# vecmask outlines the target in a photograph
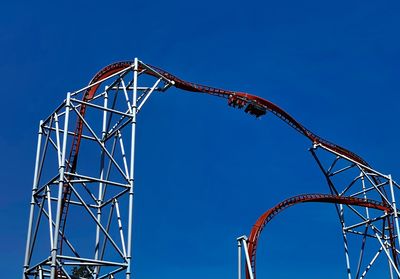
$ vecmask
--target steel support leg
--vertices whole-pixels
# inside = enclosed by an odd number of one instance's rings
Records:
[[[241,247],[241,243],[240,239],[237,240],[238,250],[238,279],[241,279],[242,272],[241,267],[242,267],[241,252],[242,254]]]
[[[65,111],[64,132],[63,136],[62,157],[61,164],[59,167],[59,183],[58,192],[57,207],[56,224],[54,232],[53,243],[53,248],[51,252],[51,279],[55,279],[56,277],[57,254],[57,250],[59,233],[61,217],[61,209],[63,189],[65,181],[64,172],[65,171],[66,149],[68,135],[67,130],[68,132],[69,113],[70,107],[70,94],[68,92],[65,107]]]
[[[394,192],[394,188],[393,181],[391,175],[389,175],[389,180],[390,190],[392,198],[392,207],[394,215],[395,222],[396,228],[397,238],[399,246],[399,250],[400,248],[400,229],[399,225],[398,214],[397,209],[395,196]]]
[[[237,239],[238,243],[240,242],[242,243],[237,246],[241,245],[243,249],[245,256],[247,271],[250,277],[250,279],[254,279],[254,277],[253,270],[252,270],[250,258],[247,247],[247,236],[244,235],[238,238]],[[240,262],[241,262],[241,255],[240,257]],[[238,250],[239,254],[241,253]],[[241,269],[240,272],[239,274],[241,274]],[[238,264],[242,265],[241,264],[241,263]]]
[[[22,277],[24,279],[28,277],[25,274],[29,265],[30,254],[31,240],[32,229],[35,205],[35,201],[34,196],[37,190],[38,178],[39,163],[40,159],[41,145],[41,141],[43,132],[42,127],[43,122],[41,120],[40,122],[38,134],[38,138],[36,156],[35,165],[34,176],[32,190],[32,195],[30,204],[30,208],[29,219],[26,246],[24,265],[24,273]]]
[[[133,89],[132,112],[132,118],[131,123],[132,127],[131,134],[131,146],[130,169],[130,175],[129,180],[130,184],[129,197],[128,227],[127,254],[127,262],[126,279],[131,279],[131,270],[132,248],[132,243],[133,209],[134,185],[134,168],[135,146],[136,119],[137,107],[137,89],[138,67],[138,60],[136,57],[134,61],[133,82]]]
[[[99,184],[98,195],[97,206],[98,204],[97,215],[97,219],[99,223],[101,223],[102,209],[101,205],[103,201],[103,184],[101,181]],[[95,252],[95,259],[97,260],[99,259],[100,237],[100,227],[96,225],[96,229]],[[106,135],[107,123],[107,112],[105,109],[103,112],[102,135],[102,141],[103,141]],[[103,150],[102,150],[101,154],[100,171],[100,179],[104,179],[105,163],[105,154]],[[104,108],[108,108],[108,99],[107,88],[105,89],[104,102]],[[99,271],[99,267],[94,267],[93,279],[96,279]]]

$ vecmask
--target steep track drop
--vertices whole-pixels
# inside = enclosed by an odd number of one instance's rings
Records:
[[[264,114],[268,111],[274,114],[290,126],[306,137],[314,144],[320,144],[341,155],[346,157],[363,166],[369,168],[368,163],[356,154],[340,146],[330,142],[313,133],[285,111],[273,103],[260,97],[246,93],[221,89],[198,84],[183,80],[157,67],[146,64],[139,63],[139,70],[145,74],[157,77],[160,75],[171,81],[175,87],[185,91],[201,93],[215,96],[227,99],[230,106],[240,108],[244,108],[247,113],[254,115],[258,117]],[[104,68],[94,76],[84,94],[83,100],[89,102],[94,96],[101,84],[102,80],[125,69],[133,68],[133,61],[124,61],[111,64]],[[77,167],[83,128],[83,120],[78,118],[76,126],[68,161],[70,163],[66,167],[66,171],[70,173],[74,173]],[[70,197],[71,197],[71,190],[67,182],[63,190],[63,200],[61,206],[61,214],[60,231],[64,234]],[[80,113],[84,118],[87,106],[83,103],[80,108]],[[58,248],[61,255],[62,253],[63,237],[59,237]],[[336,200],[346,202],[355,202],[355,198],[350,200]],[[365,201],[360,201],[359,205],[363,204],[368,207]],[[151,71],[145,71],[149,68],[153,69],[158,75]]]
[[[295,129],[315,144],[321,144],[327,147],[341,155],[345,156],[365,166],[369,167],[368,163],[359,156],[352,152],[340,146],[326,140],[315,134],[306,128],[285,111],[273,103],[260,97],[246,93],[221,89],[216,88],[185,81],[155,66],[147,65],[161,75],[173,82],[175,87],[187,91],[207,94],[228,99],[230,105],[241,108],[245,106],[256,106],[269,111],[277,116],[290,126]],[[111,64],[107,66],[97,73],[90,82],[89,85],[93,85],[86,90],[83,100],[90,101],[93,97],[101,84],[100,81],[120,71],[133,67],[133,61],[124,61]],[[78,161],[80,145],[82,137],[83,121],[78,119],[75,130],[72,146],[69,157],[70,167],[67,171],[75,173]],[[64,232],[68,208],[68,203],[71,193],[71,191],[68,184],[64,184],[64,190],[62,208],[62,221],[60,225],[61,232]],[[87,106],[83,103],[80,109],[80,113],[84,118]],[[62,249],[62,244],[63,238],[60,237],[59,249]],[[155,76],[154,72],[146,71],[143,73]],[[140,70],[145,70],[140,63]],[[253,113],[254,109],[248,112]]]

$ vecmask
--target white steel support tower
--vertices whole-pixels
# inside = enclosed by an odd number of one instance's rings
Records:
[[[132,266],[132,236],[136,116],[153,92],[166,90],[174,83],[136,58],[132,64],[114,64],[104,70],[107,74],[99,73],[88,86],[68,94],[66,99],[44,120],[40,122],[27,237],[24,265],[23,278],[79,278],[79,277],[100,279],[107,278],[131,278]]]
[[[330,193],[342,197],[351,197],[378,201],[387,207],[387,211],[374,210],[366,207],[358,207],[349,205],[335,204],[336,211],[340,223],[344,247],[347,275],[347,279],[358,278],[365,278],[372,267],[377,264],[377,260],[384,257],[388,272],[384,278],[400,278],[400,260],[399,256],[400,242],[400,231],[396,201],[396,197],[399,193],[400,185],[394,180],[390,174],[385,174],[371,167],[365,162],[356,161],[331,149],[322,143],[313,145],[310,151],[326,180]]]
[[[279,213],[287,208],[297,204],[309,202],[328,203],[334,204],[338,216],[344,247],[344,261],[346,265],[346,279],[359,279],[368,278],[368,274],[377,264],[380,270],[387,270],[387,274],[381,274],[383,278],[400,278],[400,256],[399,252],[400,242],[399,212],[396,203],[396,197],[400,189],[400,185],[389,175],[384,174],[374,169],[361,159],[357,161],[335,151],[323,144],[324,143],[315,144],[309,149],[328,184],[329,194],[306,194],[293,197],[281,202],[268,210],[258,219],[249,236],[242,236],[237,239],[238,249],[238,278],[242,279],[244,269],[247,279],[256,279],[256,252],[257,242],[261,232],[267,224]],[[380,210],[375,206],[379,204]],[[244,253],[245,259],[241,260]]]
[[[277,105],[256,95],[216,88],[185,81],[161,69],[143,63],[136,60],[114,63],[101,70],[86,87],[68,94],[66,99],[45,120],[40,122],[24,266],[23,279],[34,278],[92,278],[96,279],[111,278],[131,278],[135,143],[136,117],[154,91],[162,92],[173,86],[185,91],[204,94],[226,99],[229,105],[256,117],[264,116],[268,111],[283,121],[313,143],[310,151],[328,184],[329,194],[304,194],[287,199],[265,213],[255,226],[248,237],[239,237],[239,279],[245,269],[247,279],[256,279],[255,259],[258,236],[266,224],[283,209],[301,202],[326,202],[335,204],[344,244],[347,279],[361,279],[372,273],[371,268],[383,262],[390,278],[400,278],[400,230],[395,196],[399,193],[400,186],[391,176],[377,171],[356,154],[324,139],[307,129],[298,121]],[[246,255],[246,268],[242,269],[241,248]]]

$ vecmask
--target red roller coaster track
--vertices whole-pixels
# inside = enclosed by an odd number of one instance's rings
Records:
[[[258,116],[265,114],[266,109],[267,110],[274,114],[285,122],[290,126],[305,136],[315,144],[322,144],[330,149],[355,161],[365,166],[369,166],[366,161],[356,154],[340,146],[330,142],[313,133],[280,107],[269,101],[260,97],[246,93],[216,88],[185,81],[159,68],[149,65],[152,69],[161,75],[174,82],[175,87],[186,91],[203,93],[220,97],[225,98],[229,100],[229,105],[241,108],[247,105],[246,112]],[[132,67],[134,61],[126,61],[114,63],[104,68],[94,76],[90,83],[93,84],[113,74],[126,68]],[[76,152],[71,154],[74,162],[76,165],[76,160],[79,150],[79,144],[81,136],[82,125],[82,121],[79,121],[77,127],[77,147]],[[93,97],[100,84],[97,84],[86,91],[84,99],[89,100]],[[82,105],[81,112],[84,115],[86,107]],[[151,72],[145,72],[151,75],[155,75]]]
[[[331,203],[338,204],[353,205],[376,209],[381,210],[388,213],[391,209],[382,203],[376,201],[365,199],[347,197],[343,197],[334,195],[322,194],[304,194],[302,195],[295,196],[281,202],[264,213],[259,218],[254,225],[250,233],[248,241],[248,250],[251,264],[254,276],[256,279],[256,254],[258,242],[261,233],[264,228],[274,217],[287,208],[297,204],[304,203]],[[247,271],[246,278],[251,279]]]
[[[159,68],[148,65],[153,71],[147,71],[141,64],[138,69],[145,74],[153,76],[160,75],[169,80],[177,88],[187,91],[208,94],[227,99],[229,105],[238,108],[244,108],[246,112],[257,117],[263,115],[268,111],[272,113],[306,137],[314,144],[320,144],[341,155],[365,167],[369,168],[368,163],[356,154],[340,146],[330,142],[313,133],[285,111],[273,103],[260,97],[246,93],[215,88],[185,81]],[[249,245],[253,261],[255,260],[255,250],[259,234],[268,221],[281,210],[291,205],[302,202],[320,202],[337,203],[357,205],[384,210],[388,209],[385,205],[377,202],[359,199],[325,195],[303,195],[287,200],[265,213],[259,220],[253,229]],[[104,68],[93,77],[84,95],[83,100],[87,102],[93,98],[102,81],[108,77],[120,71],[133,67],[133,61],[125,61],[112,64]],[[78,119],[69,156],[67,171],[71,173],[75,172],[77,167],[79,151],[82,138],[83,123],[82,119]],[[64,232],[71,192],[70,186],[66,183],[63,189],[63,200],[61,206],[61,216],[60,229],[63,234]],[[87,106],[83,104],[80,108],[80,113],[84,118]],[[63,237],[59,238],[58,248],[62,251]]]

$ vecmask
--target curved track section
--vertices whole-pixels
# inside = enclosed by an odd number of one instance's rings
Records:
[[[160,75],[171,81],[175,87],[185,91],[207,94],[227,99],[229,105],[240,109],[244,108],[245,112],[258,117],[263,115],[268,111],[272,113],[306,137],[314,144],[320,144],[325,146],[341,155],[345,156],[364,166],[369,167],[368,163],[359,156],[352,152],[340,146],[330,142],[313,133],[285,111],[273,103],[267,100],[257,96],[242,92],[226,90],[194,83],[183,80],[174,75],[154,66],[140,63],[139,66],[141,73],[153,76]],[[89,86],[84,95],[83,100],[87,102],[93,98],[100,85],[102,80],[124,69],[133,68],[133,61],[123,61],[108,65],[96,74],[90,82]],[[80,146],[82,137],[83,122],[80,118],[77,122],[69,156],[69,165],[66,171],[73,173],[76,171],[78,160]],[[64,184],[63,199],[61,207],[61,215],[60,229],[63,234],[67,217],[69,201],[71,194],[71,190],[68,184]],[[83,104],[80,108],[80,113],[84,118],[87,106]],[[60,237],[58,246],[61,252],[62,248],[63,237]],[[155,72],[146,71],[150,68]]]
[[[372,200],[355,198],[332,195],[324,194],[304,194],[289,198],[278,204],[261,215],[254,225],[251,231],[248,241],[248,251],[253,272],[254,278],[256,278],[256,254],[258,242],[261,233],[264,228],[274,217],[287,208],[297,204],[304,203],[326,203],[341,204],[359,206],[380,210],[385,212],[389,212],[390,208],[386,206],[382,203]],[[250,277],[248,273],[246,273],[246,278],[249,279]]]
[[[221,89],[198,84],[186,81],[166,71],[151,65],[146,65],[161,75],[174,82],[174,87],[187,91],[208,94],[228,99],[228,104],[234,107],[241,108],[245,108],[245,111],[258,117],[269,111],[281,119],[290,126],[295,129],[314,143],[317,144],[322,144],[336,152],[349,158],[365,166],[369,166],[366,161],[356,154],[338,145],[328,141],[317,135],[306,128],[297,120],[284,110],[275,104],[261,97],[243,92]],[[92,84],[116,72],[132,66],[133,61],[116,62],[104,68],[100,72],[95,75],[90,84]],[[87,90],[85,97],[86,100],[90,100],[94,95],[99,85],[99,84],[96,85]],[[145,74],[155,75],[152,72],[145,72]],[[142,67],[140,70],[144,70]]]

